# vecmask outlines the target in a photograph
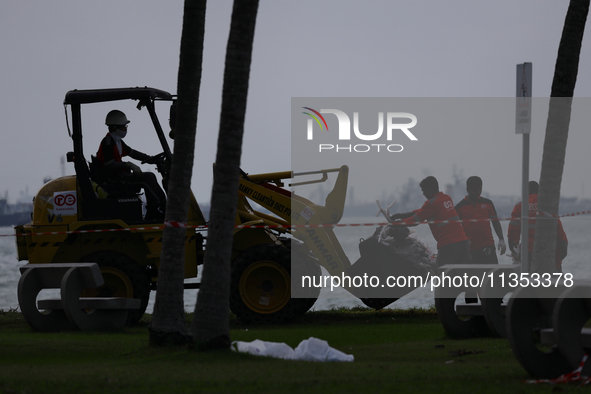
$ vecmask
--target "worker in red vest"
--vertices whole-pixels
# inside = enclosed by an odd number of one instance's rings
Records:
[[[158,183],[156,176],[152,173],[143,171],[134,163],[122,161],[122,157],[128,156],[139,161],[145,161],[150,160],[151,156],[133,149],[128,146],[123,140],[127,134],[127,129],[130,122],[124,113],[118,110],[112,110],[107,114],[105,123],[108,127],[108,132],[101,142],[99,149],[96,156],[100,164],[104,175],[119,182],[131,185],[136,185],[144,189],[147,201],[147,206],[146,219],[152,219],[163,220],[166,201],[166,195]]]
[[[429,226],[434,237],[437,242],[437,247],[438,251],[436,263],[437,268],[447,264],[471,264],[470,247],[470,243],[464,232],[452,200],[449,196],[440,191],[437,179],[433,176],[429,176],[421,181],[420,186],[424,196],[428,199],[421,208],[407,213],[401,213],[391,216],[392,220],[402,219],[402,222],[411,226],[417,225],[423,221],[430,221]]]
[[[481,178],[477,176],[473,176],[467,179],[466,186],[467,196],[455,206],[458,215],[462,222],[463,229],[470,242],[470,250],[472,259],[472,263],[485,264],[498,264],[498,260],[495,248],[495,243],[491,229],[491,224],[499,240],[498,245],[501,256],[505,253],[506,247],[500,222],[499,222],[496,210],[492,201],[481,196],[483,183]]]
[[[539,185],[536,181],[529,181],[528,216],[528,259],[531,263],[535,234],[535,229],[537,214],[537,205]],[[521,201],[515,205],[511,215],[512,219],[509,224],[508,231],[508,237],[509,247],[514,256],[519,256],[519,250],[518,246],[520,241],[521,231]],[[562,260],[567,256],[568,240],[563,228],[561,221],[557,217],[557,230],[556,247],[555,262],[556,272],[562,272]]]

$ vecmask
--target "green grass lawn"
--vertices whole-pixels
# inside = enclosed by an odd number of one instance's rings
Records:
[[[147,327],[150,316],[144,317],[138,326],[118,332],[102,333],[40,333],[32,331],[18,312],[0,312],[0,393],[165,393],[234,392],[281,393],[299,392],[312,393],[354,393],[377,392],[400,393],[529,393],[583,390],[574,383],[557,385],[524,383],[529,377],[514,357],[507,340],[490,338],[459,340],[446,337],[434,311],[416,310],[406,311],[394,310],[376,311],[359,308],[351,310],[310,312],[295,322],[282,326],[254,326],[241,324],[231,317],[231,340],[250,341],[257,339],[275,342],[284,342],[293,347],[311,336],[328,341],[329,345],[355,357],[353,363],[325,363],[282,360],[236,353],[228,351],[204,352],[189,351],[185,348],[149,348]]]

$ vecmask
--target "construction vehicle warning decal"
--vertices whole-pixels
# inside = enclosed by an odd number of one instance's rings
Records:
[[[303,218],[304,217],[308,222],[310,219],[314,214],[313,209],[312,211],[309,207],[305,207],[300,214]]]

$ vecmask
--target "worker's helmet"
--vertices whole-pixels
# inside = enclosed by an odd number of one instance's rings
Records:
[[[108,113],[106,117],[105,124],[108,126],[116,126],[125,125],[131,122],[126,118],[126,114],[121,111],[117,110],[113,110]]]

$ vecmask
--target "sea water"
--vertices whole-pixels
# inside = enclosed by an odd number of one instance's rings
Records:
[[[562,218],[563,226],[569,240],[568,254],[563,263],[563,272],[572,274],[575,279],[591,279],[591,215],[581,215]],[[17,286],[20,276],[19,267],[27,263],[26,261],[17,261],[14,231],[12,227],[0,227],[0,309],[6,310],[18,307]],[[336,228],[335,233],[351,263],[355,263],[359,256],[358,246],[361,239],[370,237],[378,226],[373,224],[368,226],[354,227],[345,226]],[[340,288],[335,288],[332,292],[328,287],[321,291],[320,297],[312,309],[317,310],[323,310],[341,307],[350,307],[363,305],[361,301],[346,291]],[[394,302],[389,308],[407,309],[412,308],[427,308],[434,305],[433,293],[429,287],[417,289]],[[436,252],[436,244],[427,225],[422,224],[413,228],[412,236],[422,242],[432,251]],[[198,290],[185,290],[184,297],[185,311],[192,312],[195,306]],[[351,224],[368,223],[378,223],[382,218],[349,218],[346,222]],[[156,292],[151,292],[147,313],[152,313]],[[512,264],[511,256],[499,256],[499,264]],[[508,222],[503,220],[502,225],[504,236],[506,240]],[[46,293],[59,290],[47,290]]]

